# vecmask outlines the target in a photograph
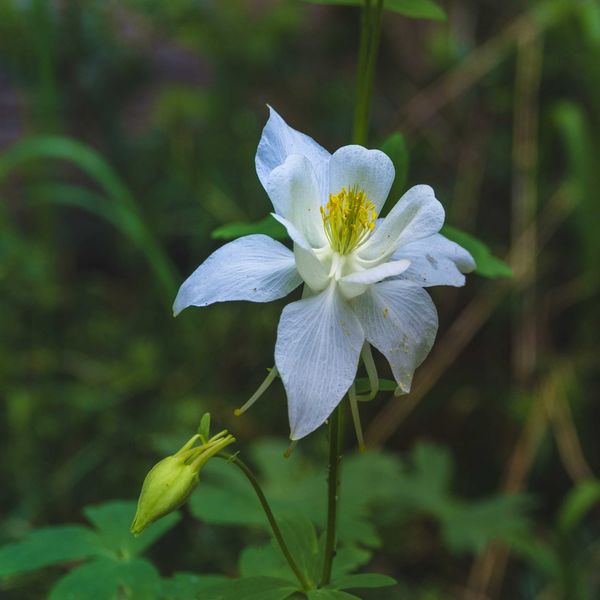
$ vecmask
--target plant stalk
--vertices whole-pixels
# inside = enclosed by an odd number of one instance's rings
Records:
[[[383,0],[365,0],[361,17],[361,29],[357,73],[357,85],[353,132],[353,142],[362,145],[366,144],[368,137],[368,128],[372,95],[374,83],[376,65],[379,46],[383,8]]]
[[[336,537],[337,511],[339,496],[339,487],[340,483],[339,470],[341,455],[341,448],[343,436],[343,418],[344,404],[342,401],[329,419],[329,459],[328,482],[328,507],[325,549],[323,568],[320,586],[323,587],[330,584],[333,560],[336,552]]]
[[[371,99],[373,91],[376,64],[380,38],[383,4],[383,0],[364,0],[361,16],[361,29],[358,55],[356,100],[353,127],[353,143],[366,145],[368,134]],[[342,401],[329,419],[329,460],[328,483],[328,510],[324,560],[320,587],[330,584],[333,561],[336,551],[336,533],[340,478],[339,472],[343,434],[343,417],[344,405]]]
[[[259,483],[251,469],[240,459],[235,455],[221,452],[215,456],[227,461],[228,463],[233,464],[242,472],[249,482],[254,490],[262,507],[278,545],[290,568],[298,580],[303,590],[308,590],[312,587],[307,580],[294,559],[289,549],[266,497]]]

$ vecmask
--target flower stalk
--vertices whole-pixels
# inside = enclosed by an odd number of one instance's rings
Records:
[[[383,8],[383,0],[365,0],[361,16],[361,27],[357,74],[357,86],[353,133],[353,143],[365,145],[368,137],[368,127],[371,102],[380,37]]]
[[[255,492],[267,519],[279,547],[290,568],[298,580],[303,590],[308,590],[312,587],[298,566],[289,549],[266,497],[256,477],[249,467],[240,459],[234,454],[230,454],[221,452],[216,456],[236,466],[243,474],[247,479]]]
[[[320,585],[323,587],[329,584],[331,580],[332,566],[336,550],[337,507],[338,507],[340,478],[339,475],[339,469],[341,457],[341,448],[343,437],[343,418],[344,404],[342,401],[332,415],[329,422],[329,456],[328,479],[328,509],[324,559],[323,568]]]
[[[464,286],[464,274],[476,268],[471,254],[439,233],[444,221],[444,209],[429,185],[415,185],[399,199],[384,219],[378,219],[396,175],[392,160],[382,151],[366,147],[384,0],[363,0],[352,145],[343,146],[332,154],[308,136],[290,127],[272,107],[256,152],[256,172],[273,205],[272,216],[284,226],[294,244],[294,251],[265,235],[249,235],[238,238],[215,251],[181,285],[173,306],[175,316],[190,306],[204,307],[217,302],[244,300],[262,303],[282,298],[303,284],[308,293],[283,309],[278,327],[274,368],[255,393],[235,414],[244,413],[279,375],[286,390],[292,445],[329,421],[328,513],[320,586],[329,585],[336,548],[336,525],[340,481],[339,472],[343,434],[343,398],[350,389],[350,405],[359,443],[363,447],[357,401],[371,400],[378,391],[378,377],[369,344],[386,356],[401,392],[409,392],[413,373],[429,352],[437,331],[437,311],[425,288],[434,285]],[[248,479],[257,494],[279,546],[304,591],[314,587],[292,557],[266,499],[251,471],[235,456],[224,454]],[[369,377],[370,393],[357,395],[353,386],[361,354]]]
[[[365,0],[361,15],[361,28],[357,72],[357,90],[353,130],[353,143],[364,145],[367,141],[371,101],[373,89],[380,36],[383,7],[383,0]],[[343,416],[344,404],[342,401],[333,413],[329,422],[328,504],[327,527],[323,568],[320,586],[325,586],[330,584],[333,561],[336,551],[336,534],[340,479],[339,472],[343,434]]]

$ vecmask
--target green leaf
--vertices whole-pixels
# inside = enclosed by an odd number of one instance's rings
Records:
[[[102,552],[102,546],[96,534],[89,529],[82,526],[70,525],[44,528],[30,532],[23,540],[15,543],[8,544],[0,548],[0,577],[8,577],[35,570],[44,567],[67,562],[89,558]]]
[[[408,151],[404,137],[399,133],[394,133],[385,140],[380,146],[380,150],[389,156],[393,163],[395,171],[395,178],[388,196],[389,200],[394,203],[399,199],[405,190],[408,176],[409,158]]]
[[[324,496],[325,487],[322,469],[307,461],[297,447],[289,459],[282,457],[288,445],[279,441],[264,440],[253,446],[252,453],[262,487],[276,515],[280,517],[292,514],[303,514],[319,527],[324,528],[326,511]],[[348,456],[344,463],[345,476],[342,481],[340,493],[344,500],[340,505],[338,531],[340,541],[346,544],[358,543],[362,545],[377,546],[379,542],[378,536],[367,516],[372,503],[395,495],[399,482],[400,465],[397,458],[374,452]],[[268,531],[268,525],[259,503],[247,482],[237,470],[219,461],[219,463],[208,463],[204,469],[202,483],[190,499],[191,512],[199,519],[216,524],[243,525],[258,525]]]
[[[209,523],[221,525],[253,525],[268,528],[268,524],[259,502],[244,476],[236,468],[219,461],[209,461],[202,470],[202,480],[198,488],[191,496],[188,503],[191,512],[196,518]]]
[[[128,501],[114,501],[97,506],[85,507],[84,512],[87,518],[94,524],[98,531],[98,535],[102,540],[106,547],[120,556],[136,555],[141,553],[177,523],[180,519],[179,513],[170,513],[155,523],[140,536],[134,537],[129,530],[136,508],[136,503]]]
[[[275,545],[275,543],[270,543],[263,546],[248,547],[243,550],[240,558],[239,569],[241,577],[261,576],[265,576],[288,580],[296,582],[296,580],[280,551]]]
[[[569,493],[560,510],[558,521],[560,529],[563,533],[567,533],[573,530],[591,509],[600,503],[600,481],[593,479],[583,481],[576,485]]]
[[[333,564],[332,573],[333,578],[341,577],[349,574],[368,563],[372,556],[372,552],[355,545],[338,546]]]
[[[447,18],[445,13],[441,7],[432,0],[385,0],[384,7],[387,10],[398,13],[411,18],[417,18],[435,20],[444,20]],[[316,4],[342,5],[353,6],[362,6],[365,0],[305,0],[305,1]]]
[[[419,481],[419,486],[424,495],[433,495],[442,493],[449,489],[453,469],[451,457],[447,449],[428,443],[421,442],[414,447],[411,453],[415,470],[414,475],[414,479]]]
[[[297,590],[297,586],[292,585],[289,581],[270,577],[262,577],[251,577],[232,580],[226,583],[204,589],[201,600],[285,600]]]
[[[307,593],[309,600],[361,600],[360,598],[349,593],[338,590],[332,589],[324,588],[322,589],[312,590]]]
[[[528,498],[523,496],[500,496],[472,501],[465,501],[452,495],[451,485],[453,466],[451,457],[447,449],[421,442],[411,452],[412,466],[398,477],[387,476],[398,488],[386,501],[386,505],[394,505],[396,515],[399,507],[405,513],[427,514],[438,521],[445,542],[449,549],[455,552],[480,551],[490,540],[501,540],[512,543],[528,534],[528,521],[526,517],[526,510],[530,504]]]
[[[269,214],[263,220],[253,223],[245,223],[241,222],[224,225],[213,231],[211,235],[212,239],[231,240],[243,236],[255,234],[263,234],[277,240],[287,239],[288,235],[284,227]]]
[[[247,577],[259,575],[287,579],[295,583],[296,580],[275,541],[274,539],[270,544],[256,547],[247,547],[241,554],[239,567],[241,577]],[[371,552],[354,545],[346,545],[338,546],[333,566],[333,578],[342,577],[349,574],[369,562],[371,556]],[[324,533],[319,543],[319,557],[315,561],[315,569],[313,573],[313,579],[320,575],[322,564],[322,551],[324,547]]]
[[[283,520],[279,523],[283,536],[290,551],[295,560],[298,567],[305,576],[308,582],[316,585],[320,577],[322,568],[323,559],[322,554],[323,544],[319,544],[316,531],[311,521],[305,515],[297,514],[299,515],[290,516]]]
[[[446,225],[442,228],[441,233],[449,239],[457,243],[470,252],[476,264],[475,273],[490,279],[512,277],[513,273],[510,267],[502,260],[492,255],[490,249],[481,241],[467,233],[453,227]]]
[[[87,527],[75,525],[46,528],[31,532],[20,542],[3,546],[0,550],[0,577],[7,577],[31,571],[48,566],[99,556],[106,558],[107,554],[114,560],[126,562],[133,556],[142,552],[179,520],[179,514],[169,515],[156,524],[146,535],[136,539],[128,531],[135,509],[135,502],[114,501],[95,507],[88,507],[83,511],[98,531],[93,531]],[[108,568],[105,565],[97,568]]]
[[[161,591],[161,600],[196,600],[204,596],[199,593],[209,587],[213,587],[228,581],[226,577],[219,575],[200,575],[193,573],[176,573],[173,577],[162,580]]]
[[[116,561],[106,558],[90,562],[75,569],[58,581],[51,591],[48,600],[154,600],[158,598],[160,587],[160,579],[158,573],[152,564],[143,559],[135,559],[131,561]]]
[[[333,588],[340,589],[376,588],[392,586],[397,584],[396,580],[386,575],[374,573],[369,573],[365,574],[358,574],[350,575],[333,580],[331,585]]]
[[[367,393],[371,391],[369,380],[368,378],[358,378],[355,380],[356,390],[357,394],[362,394]],[[395,381],[387,379],[379,378],[379,391],[381,392],[396,391],[397,384]]]
[[[530,502],[526,496],[518,495],[505,495],[469,502],[456,499],[449,500],[438,514],[440,518],[442,527],[442,534],[450,550],[454,552],[472,551],[481,552],[490,541],[501,540],[511,544],[516,540],[528,534],[528,521],[525,517],[525,511],[529,506]]]

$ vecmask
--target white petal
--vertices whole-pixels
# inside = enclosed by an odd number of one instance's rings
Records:
[[[410,280],[424,287],[439,285],[462,286],[466,282],[463,273],[471,272],[476,266],[472,256],[461,246],[439,234],[434,235],[402,246],[393,254],[393,260],[406,259],[410,260],[410,267],[402,274],[402,278]]]
[[[313,249],[304,236],[291,222],[277,214],[271,213],[272,216],[284,226],[294,243],[294,252],[296,263],[296,267],[302,278],[313,291],[322,291],[330,281],[329,270],[324,264],[326,261],[319,258],[316,251]],[[327,248],[325,248],[318,253],[325,254],[331,251]]]
[[[367,340],[384,355],[390,364],[393,374],[400,389],[406,394],[410,391],[414,371],[422,362],[430,351],[436,335],[438,324],[437,314],[434,304],[426,291],[412,282],[395,280],[380,282],[371,287],[363,294],[352,301],[352,305],[364,329]]]
[[[295,154],[288,156],[284,163],[275,168],[267,178],[266,189],[277,213],[287,219],[300,231],[311,246],[316,247],[322,247],[327,243],[320,208],[321,204],[318,183],[314,171],[309,160],[303,156]]]
[[[294,242],[296,244],[307,250],[312,251],[312,247],[302,232],[290,221],[286,218],[282,216],[275,213],[271,213],[271,216],[279,222],[286,228],[287,232],[290,237]]]
[[[175,316],[189,306],[205,306],[218,302],[237,300],[246,300],[256,302],[266,302],[286,296],[301,283],[301,278],[296,269],[293,253],[282,244],[264,235],[251,235],[238,239],[223,246],[207,258],[181,286],[174,303],[173,309]]]
[[[438,232],[443,225],[444,217],[444,210],[440,202],[436,199],[432,187],[425,185],[419,185],[411,188],[403,195],[383,221],[375,230],[372,235],[358,251],[360,258],[366,261],[381,261],[391,254],[401,245],[407,244],[432,235]]]
[[[350,145],[338,149],[331,157],[329,168],[329,193],[336,194],[343,188],[356,187],[366,193],[369,200],[375,204],[378,214],[381,210],[388,195],[395,176],[395,171],[391,159],[385,154],[378,150],[369,150],[359,145]]]
[[[301,277],[313,292],[319,292],[326,288],[330,281],[329,270],[325,261],[320,260],[315,252],[311,249],[306,249],[296,244],[294,246],[294,252],[296,263],[296,267]]]
[[[255,159],[257,174],[264,188],[268,189],[266,183],[269,175],[275,168],[284,163],[287,157],[292,154],[299,154],[305,156],[311,163],[318,181],[321,196],[325,197],[327,193],[329,153],[310,137],[288,126],[282,118],[273,108],[269,107],[270,115],[262,133]]]
[[[343,277],[339,280],[340,289],[345,297],[349,299],[357,296],[365,292],[368,286],[387,278],[397,276],[404,272],[409,268],[410,260],[396,260],[380,264],[372,268],[350,274]]]
[[[364,336],[361,325],[347,303],[333,285],[318,295],[292,303],[285,307],[279,325],[275,354],[276,366],[280,373],[286,390],[292,440],[299,439],[315,430],[324,422],[339,403],[354,380]]]

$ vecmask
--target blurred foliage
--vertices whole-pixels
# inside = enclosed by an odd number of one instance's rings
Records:
[[[386,515],[392,522],[383,521],[389,528],[397,519],[404,520],[409,515],[426,515],[439,522],[444,541],[451,551],[479,551],[491,539],[511,539],[527,529],[522,516],[524,507],[523,499],[517,496],[490,498],[473,504],[457,500],[451,492],[452,463],[448,452],[427,444],[418,444],[406,464],[394,455],[371,452],[349,456],[344,461],[342,482],[340,487],[341,507],[337,533],[341,543],[373,548],[381,546],[381,540],[372,524],[375,514]],[[306,461],[298,450],[286,461],[281,459],[287,447],[276,441],[261,441],[253,446],[253,461],[263,476],[263,488],[276,514],[287,515],[303,513],[322,529],[325,525],[326,508],[323,493],[322,468]],[[191,512],[204,523],[266,526],[264,515],[243,478],[234,470],[226,471],[209,463],[201,489],[191,500]]]
[[[284,395],[278,384],[241,420],[231,415],[271,367],[277,320],[282,304],[216,306],[170,318],[171,291],[218,245],[232,223],[257,223],[271,208],[254,172],[253,159],[269,101],[295,126],[333,149],[350,140],[358,10],[296,1],[198,0],[5,0],[0,3],[0,356],[1,544],[2,598],[23,600],[85,588],[128,596],[133,582],[163,581],[165,598],[189,598],[189,589],[218,582],[195,572],[246,575],[260,562],[263,578],[277,578],[278,557],[268,542],[255,500],[224,465],[208,472],[190,508],[202,521],[184,518],[155,545],[123,535],[131,515],[127,504],[100,504],[114,498],[134,498],[157,449],[175,447],[205,409],[237,435],[243,447],[257,438],[249,453],[281,515],[302,513],[322,531],[322,503],[324,439],[317,433],[284,462],[281,442],[263,439],[287,432]],[[521,279],[487,283],[471,277],[465,289],[432,289],[440,314],[440,347],[448,349],[446,333],[466,303],[477,302],[490,290],[510,289],[459,357],[452,359],[436,385],[381,452],[346,456],[339,565],[388,573],[400,582],[394,589],[359,591],[362,598],[433,600],[461,597],[473,562],[490,539],[503,540],[514,550],[499,597],[591,600],[599,594],[598,474],[600,466],[597,348],[600,331],[598,259],[600,88],[600,6],[594,0],[541,0],[526,4],[450,0],[439,3],[448,20],[420,22],[386,11],[373,112],[372,145],[382,141],[395,160],[399,176],[394,194],[416,183],[431,183],[445,207],[452,227],[486,242],[480,258],[511,255],[514,114],[524,101],[514,92],[516,32],[525,17],[543,41],[539,111],[536,225],[542,247],[537,257],[534,306],[527,315],[537,323],[535,384],[522,390],[511,369],[511,341],[519,332]],[[513,463],[508,460],[536,405],[544,401],[544,382],[561,377],[557,399],[563,411],[546,417],[528,469],[525,496],[499,493]],[[368,424],[388,402],[410,403],[410,398],[380,397],[360,408]],[[74,523],[85,505],[97,506],[86,514],[94,527]],[[94,519],[105,511],[115,511],[108,522]],[[475,69],[469,59],[484,44]],[[18,570],[24,552],[31,571]],[[569,364],[569,378],[556,366]],[[417,443],[424,434],[436,443]]]
[[[384,0],[384,9],[393,12],[412,18],[423,19],[442,20],[446,20],[446,15],[443,9],[436,3],[431,0]],[[356,6],[363,6],[366,0],[306,0],[306,1],[319,4],[326,4]]]
[[[70,571],[56,583],[49,595],[52,600],[65,600],[71,598],[112,598],[117,596],[120,590],[125,590],[125,598],[154,598],[160,581],[158,573],[152,564],[138,555],[160,537],[178,521],[178,514],[170,514],[144,538],[135,538],[129,534],[129,524],[136,504],[125,502],[113,502],[97,507],[88,507],[84,512],[96,530],[81,526],[62,526],[50,527],[31,532],[23,541],[0,548],[0,577],[11,577],[52,565],[86,561]]]
[[[443,542],[451,552],[477,552],[489,539],[520,540],[523,545],[530,533],[522,497],[513,496],[471,501],[457,498],[451,493],[452,463],[447,451],[428,444],[418,444],[405,462],[395,455],[373,452],[351,455],[345,459],[338,530],[340,545],[334,566],[332,589],[375,588],[395,583],[389,576],[351,573],[370,562],[375,548],[382,544],[377,529],[391,528],[400,535],[413,515],[427,515],[440,524]],[[97,529],[74,525],[50,527],[29,532],[23,540],[0,548],[0,577],[14,583],[15,576],[49,566],[81,563],[57,581],[50,594],[51,599],[117,597],[119,588],[126,597],[169,598],[175,580],[183,590],[182,573],[160,585],[158,573],[149,562],[138,556],[179,521],[177,513],[161,519],[137,539],[128,533],[135,506],[132,502],[112,502],[98,507],[88,507],[84,513]],[[271,597],[283,600],[293,594],[297,584],[274,541],[268,544],[256,542],[270,534],[267,522],[253,491],[238,470],[220,461],[212,461],[202,470],[202,480],[190,503],[191,514],[203,523],[254,528],[254,542],[240,553],[238,578],[227,583],[218,581],[215,575],[202,575],[189,580],[188,598],[195,597],[200,589],[202,598],[230,598]],[[324,544],[324,486],[320,465],[295,451],[289,459],[284,459],[285,445],[275,440],[264,440],[253,444],[251,458],[262,476],[263,489],[267,493],[291,552],[309,582],[318,582],[322,567]],[[100,592],[90,583],[96,577],[103,579]]]

